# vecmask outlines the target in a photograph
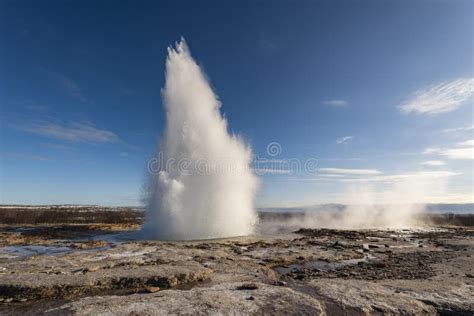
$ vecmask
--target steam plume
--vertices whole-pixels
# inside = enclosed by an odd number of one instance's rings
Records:
[[[433,200],[433,194],[442,196],[446,192],[445,188],[447,184],[445,178],[434,178],[428,174],[400,177],[383,189],[380,189],[381,183],[371,185],[367,183],[359,183],[349,187],[344,195],[347,201],[346,205],[322,205],[311,207],[296,208],[297,214],[282,220],[276,217],[268,221],[262,221],[259,226],[259,232],[263,234],[293,231],[299,228],[363,229],[404,228],[411,228],[425,225],[421,215],[427,211],[425,202]]]
[[[163,139],[160,145],[160,164],[157,174],[152,177],[149,190],[146,221],[143,231],[148,238],[169,239],[195,239],[225,237],[252,234],[257,218],[253,203],[258,183],[250,168],[251,150],[239,137],[228,134],[227,123],[220,113],[220,102],[214,93],[200,68],[193,59],[183,38],[174,48],[168,48],[168,57],[166,63],[166,83],[162,92],[166,116],[166,125]]]

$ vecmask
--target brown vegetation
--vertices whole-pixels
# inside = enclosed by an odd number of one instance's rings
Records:
[[[59,206],[43,207],[19,207],[0,208],[0,224],[14,225],[23,224],[79,224],[96,223],[119,224],[139,224],[143,222],[144,216],[144,210],[137,208],[125,207],[113,208],[89,206],[79,207],[63,207]]]

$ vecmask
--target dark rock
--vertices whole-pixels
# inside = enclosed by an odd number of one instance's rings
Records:
[[[240,290],[254,290],[258,289],[258,286],[256,284],[252,283],[245,283],[235,289]]]

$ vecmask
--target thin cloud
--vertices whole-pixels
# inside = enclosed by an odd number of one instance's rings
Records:
[[[415,92],[413,96],[398,106],[399,110],[404,113],[427,114],[435,114],[447,112],[455,110],[460,107],[474,95],[474,78],[462,78],[456,80],[444,82],[421,89]]]
[[[381,172],[375,169],[356,169],[334,168],[319,168],[318,171],[323,174],[340,175],[353,176],[357,176],[376,175],[381,174]]]
[[[0,155],[1,157],[18,159],[30,160],[39,161],[44,161],[49,160],[49,158],[37,155],[28,154],[13,152],[0,152]]]
[[[336,142],[338,144],[347,144],[350,140],[354,139],[354,136],[344,136],[342,137],[337,139]]]
[[[420,163],[423,165],[437,167],[437,166],[441,166],[445,165],[445,162],[440,160],[431,160],[427,161]]]
[[[433,180],[443,178],[447,178],[460,175],[462,174],[449,171],[419,171],[421,172],[406,173],[402,174],[388,175],[379,176],[362,179],[345,179],[344,181],[350,182],[354,181],[375,182],[381,182],[392,183],[409,180],[412,181],[419,181],[424,180],[422,181]]]
[[[59,87],[60,88],[73,97],[79,99],[80,101],[85,103],[89,100],[86,98],[78,84],[68,77],[60,73],[53,71],[45,69],[42,70],[50,77],[53,78],[56,83]]]
[[[283,174],[290,174],[291,172],[290,170],[284,169],[279,169],[261,168],[257,168],[253,169],[257,175],[272,174],[272,175]]]
[[[472,146],[470,147],[464,147],[458,148],[454,147],[452,148],[428,148],[422,153],[425,154],[434,154],[443,156],[451,160],[474,160],[474,147]]]
[[[420,171],[416,172],[386,175],[381,174],[377,170],[371,169],[366,170],[372,170],[372,174],[363,174],[363,172],[354,172],[356,173],[347,172],[343,174],[334,174],[330,176],[324,175],[319,175],[315,178],[303,178],[297,179],[303,181],[329,181],[336,182],[359,183],[380,183],[391,184],[399,182],[414,181],[412,182],[421,181],[434,181],[438,179],[445,179],[451,177],[462,175],[462,173],[457,173],[449,171]],[[342,170],[351,170],[349,169],[339,169]],[[362,169],[353,169],[356,170],[364,170]]]
[[[41,105],[34,103],[29,103],[24,107],[28,110],[32,112],[43,113],[47,112],[49,109],[49,107],[42,105]]]
[[[62,75],[58,74],[57,73],[58,79],[58,83],[72,96],[78,99],[83,102],[87,102],[87,100],[80,88],[77,84],[70,79]]]
[[[332,100],[326,100],[322,102],[323,105],[333,107],[345,107],[349,105],[348,101],[340,99],[334,99]]]
[[[456,160],[474,160],[474,147],[469,147],[465,148],[453,148],[447,149],[442,151],[441,154],[445,156],[449,159]]]
[[[422,153],[422,154],[427,155],[439,153],[443,150],[442,149],[437,147],[428,147],[430,148],[426,148]]]
[[[421,172],[404,173],[400,174],[384,175],[368,175],[364,177],[359,177],[348,174],[348,175],[341,177],[322,177],[301,179],[301,180],[306,181],[330,181],[343,182],[354,183],[352,182],[361,183],[367,183],[371,182],[376,183],[395,183],[405,181],[433,181],[437,179],[442,179],[460,175],[463,173],[457,173],[449,171],[419,171]]]
[[[470,131],[474,129],[474,125],[470,125],[472,126],[467,126],[463,127],[453,128],[443,129],[442,132],[447,133],[461,132]]]
[[[468,140],[458,143],[459,146],[466,147],[474,147],[474,139],[469,139],[471,140]]]
[[[84,143],[118,143],[122,141],[120,139],[114,132],[98,128],[90,122],[72,122],[67,125],[42,121],[38,121],[25,126],[15,126],[25,132],[49,138],[63,140],[71,142]]]
[[[75,150],[76,148],[72,146],[63,144],[55,143],[41,143],[40,146],[47,148],[56,150],[69,151]]]
[[[319,158],[320,161],[359,161],[363,160],[362,158],[352,157],[346,158],[340,157],[336,157],[338,158]]]

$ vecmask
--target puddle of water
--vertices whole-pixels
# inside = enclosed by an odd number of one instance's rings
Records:
[[[28,245],[26,246],[9,246],[0,248],[0,258],[8,258],[25,257],[43,255],[54,255],[63,254],[73,251],[70,247],[65,246],[49,245]]]
[[[30,227],[17,227],[19,228],[15,228],[14,231],[19,233],[28,232],[34,231],[38,228]]]
[[[60,255],[67,254],[73,251],[88,252],[98,252],[105,251],[111,248],[110,246],[104,246],[86,249],[74,249],[68,246],[50,245],[27,245],[25,246],[8,246],[0,248],[0,259],[9,259],[36,256],[47,255],[45,256]]]
[[[140,231],[137,231],[133,230],[131,231],[124,231],[112,233],[104,234],[100,234],[93,236],[92,236],[91,240],[97,240],[104,241],[117,244],[123,242],[139,240],[143,240],[141,238]]]
[[[288,266],[274,268],[279,273],[285,275],[302,269],[317,270],[324,272],[327,272],[340,269],[351,265],[355,265],[361,262],[366,262],[371,259],[374,259],[375,257],[371,255],[367,255],[363,258],[343,260],[333,262],[329,262],[320,260],[310,261],[300,264],[292,264]]]

